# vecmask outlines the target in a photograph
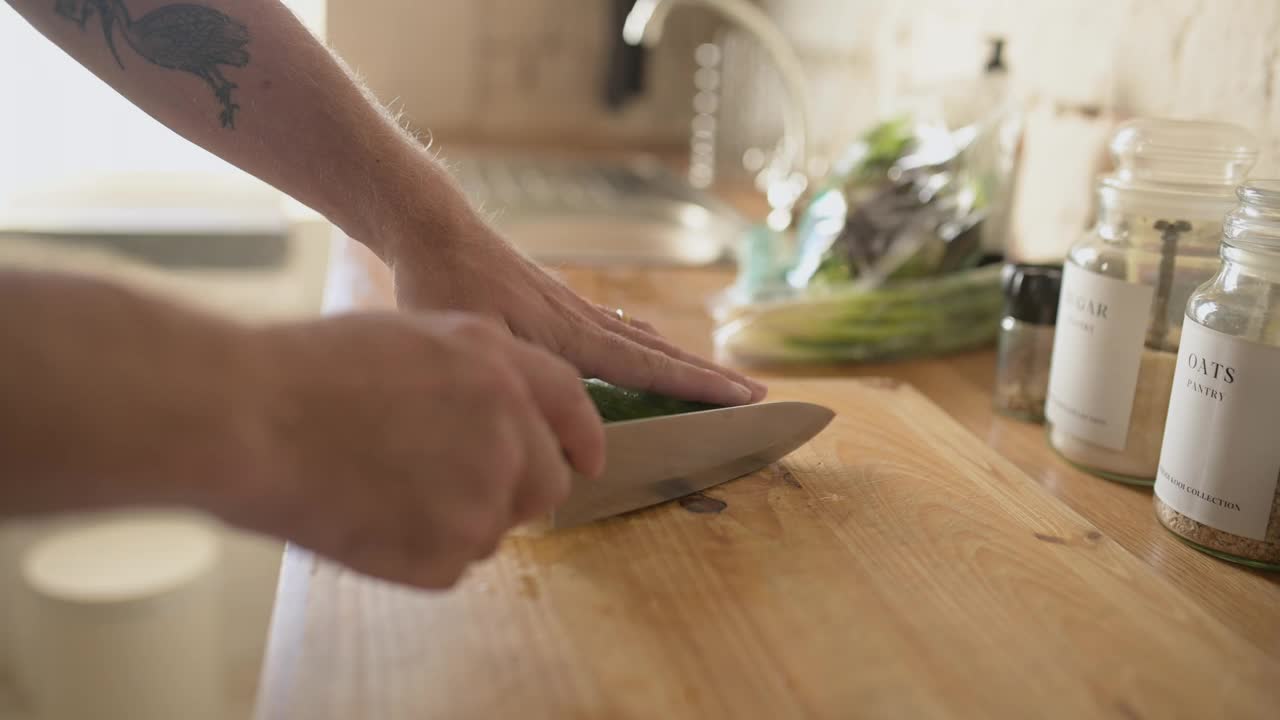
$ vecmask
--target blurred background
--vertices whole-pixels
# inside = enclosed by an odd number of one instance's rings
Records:
[[[1082,4],[1073,0],[759,0],[754,3],[679,2],[652,46],[625,43],[624,24],[634,0],[290,0],[287,4],[347,61],[376,94],[441,151],[471,193],[539,257],[556,262],[706,264],[733,262],[750,227],[787,228],[792,204],[832,170],[869,128],[921,103],[969,102],[947,117],[984,112],[975,98],[1009,110],[1014,139],[1000,168],[1004,222],[982,240],[988,251],[1029,261],[1057,261],[1092,221],[1094,177],[1107,163],[1106,143],[1117,122],[1136,115],[1223,120],[1252,129],[1264,138],[1257,176],[1276,176],[1280,151],[1273,129],[1280,126],[1280,4],[1272,0],[1120,0]],[[321,312],[327,273],[342,236],[320,217],[173,134],[137,110],[43,39],[7,6],[0,6],[0,87],[7,88],[0,118],[0,265],[64,269],[108,275],[254,322]],[[218,551],[204,590],[216,597],[221,718],[250,716],[281,552],[279,543],[216,527]],[[50,639],[30,631],[48,599],[28,587],[32,548],[103,518],[0,522],[0,720],[31,717],[27,698],[40,680],[22,676],[23,661]],[[206,518],[166,513],[164,522],[124,513],[111,519],[166,541],[181,523],[208,528]],[[770,28],[730,21],[723,7],[749,4]],[[998,96],[973,95],[984,81],[997,78]],[[598,218],[629,218],[602,234]],[[797,127],[803,133],[803,154],[794,153]]]

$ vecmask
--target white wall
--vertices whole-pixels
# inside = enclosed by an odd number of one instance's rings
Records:
[[[62,178],[79,178],[103,174],[187,171],[231,175],[230,168],[210,154],[190,144],[129,103],[32,28],[7,4],[0,6],[0,86],[5,88],[4,110],[0,118],[0,205],[17,191],[59,182]]]
[[[1012,86],[1029,111],[1015,221],[1018,245],[1047,259],[1070,243],[1091,217],[1093,176],[1106,161],[1104,144],[1116,122],[1138,115],[1229,121],[1254,129],[1263,141],[1263,154],[1254,176],[1280,176],[1280,3],[1275,0],[918,0],[900,3],[865,0],[760,0],[790,33],[817,83],[838,67],[848,81],[842,89],[816,87],[820,117],[816,131],[831,138],[868,123],[909,89],[962,77],[981,68],[988,36],[1005,36]]]
[[[711,16],[701,9],[679,9],[662,47],[651,55],[648,93],[616,113],[604,107],[602,84],[608,49],[615,40],[609,29],[611,0],[432,0],[428,3],[399,0],[330,0],[328,40],[379,97],[405,113],[415,126],[446,142],[460,141],[545,142],[571,145],[621,143],[678,145],[686,139],[692,112],[694,46],[710,35]]]

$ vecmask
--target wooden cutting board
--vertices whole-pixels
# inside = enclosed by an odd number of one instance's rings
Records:
[[[617,718],[1274,717],[1280,704],[1280,663],[1247,642],[907,386],[892,381],[822,380],[772,382],[773,397],[822,402],[840,413],[826,431],[780,464],[697,497],[564,532],[520,532],[450,593],[423,594],[357,577],[323,561],[291,562],[282,589],[260,707],[263,718]]]

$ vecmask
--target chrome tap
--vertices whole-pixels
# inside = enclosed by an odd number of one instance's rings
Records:
[[[715,10],[740,26],[758,41],[778,69],[788,98],[782,108],[783,136],[769,166],[765,168],[764,187],[771,209],[768,225],[780,231],[791,225],[793,207],[808,185],[807,165],[808,119],[809,110],[808,87],[800,61],[786,37],[765,12],[745,0],[637,0],[624,25],[623,40],[632,45],[653,47],[659,44],[667,18],[676,4],[701,5]]]

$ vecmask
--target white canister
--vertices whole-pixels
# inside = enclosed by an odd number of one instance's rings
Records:
[[[49,720],[92,717],[101,720],[220,719],[223,695],[219,635],[219,610],[216,578],[220,544],[215,527],[199,520],[168,516],[141,516],[109,520],[52,534],[31,546],[22,559],[21,570],[27,596],[19,622],[23,671],[31,704],[39,717]]]

